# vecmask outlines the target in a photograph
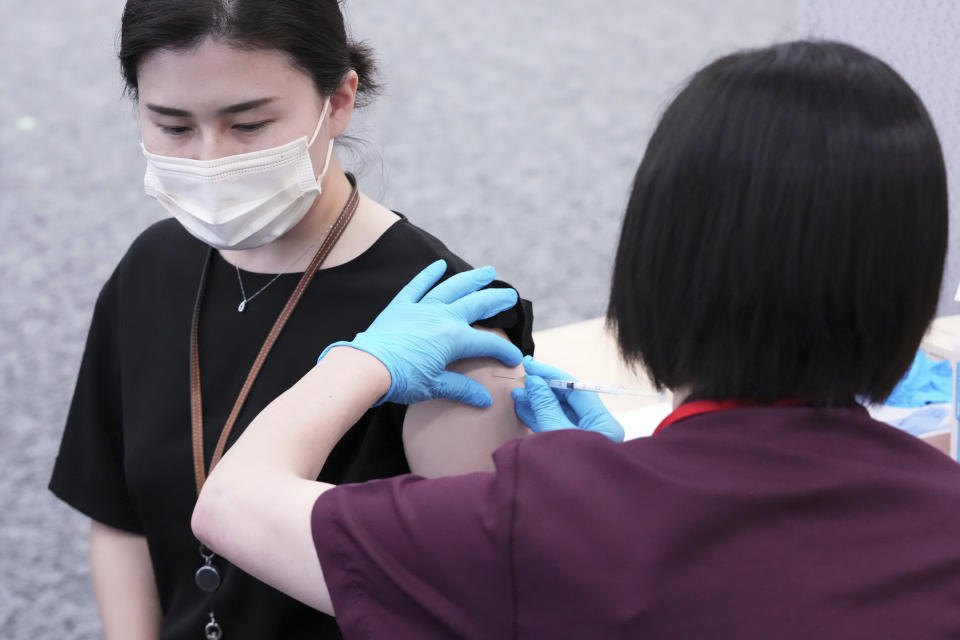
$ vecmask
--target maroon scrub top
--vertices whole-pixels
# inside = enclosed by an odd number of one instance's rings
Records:
[[[862,407],[827,410],[796,406],[733,409],[688,417],[652,437],[616,444],[597,434],[571,431],[539,434],[506,444],[495,453],[496,472],[428,480],[409,476],[334,488],[318,498],[312,513],[312,533],[344,638],[605,639],[609,638],[680,639],[796,639],[960,638],[960,465],[914,437],[871,419]]]

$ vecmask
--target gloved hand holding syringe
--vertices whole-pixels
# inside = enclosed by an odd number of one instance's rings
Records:
[[[622,441],[626,435],[623,428],[605,406],[597,394],[628,395],[665,398],[665,394],[631,389],[618,385],[607,385],[579,382],[562,370],[537,361],[528,356],[524,358],[523,364],[526,376],[507,376],[492,374],[498,377],[524,381],[524,387],[512,389],[511,396],[514,400],[516,415],[535,432],[568,429],[576,429],[600,433],[617,442]]]

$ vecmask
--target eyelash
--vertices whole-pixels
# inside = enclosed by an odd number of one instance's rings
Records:
[[[184,135],[189,131],[189,127],[178,127],[174,126],[160,125],[163,132],[169,135],[178,136]]]
[[[261,122],[251,123],[239,123],[232,127],[242,133],[253,133],[259,131],[272,121],[266,120]],[[190,131],[190,127],[176,126],[160,125],[164,133],[174,136],[181,136],[186,134]]]
[[[254,123],[248,123],[236,124],[232,127],[244,133],[250,133],[258,131],[264,127],[271,121],[268,120]]]

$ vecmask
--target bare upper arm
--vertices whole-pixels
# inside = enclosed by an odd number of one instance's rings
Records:
[[[530,430],[516,417],[510,390],[523,384],[514,378],[524,375],[522,366],[509,367],[494,359],[483,358],[462,360],[451,364],[448,369],[468,376],[482,383],[489,391],[494,400],[492,406],[482,409],[449,400],[433,400],[408,407],[403,427],[403,439],[407,459],[413,472],[426,477],[461,474],[477,471],[492,471],[494,466],[491,454],[504,443],[514,438],[529,434]],[[506,337],[503,331],[495,329],[490,331]]]

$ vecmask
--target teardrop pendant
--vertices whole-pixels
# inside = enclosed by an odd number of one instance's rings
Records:
[[[245,298],[239,305],[237,310],[242,313],[244,311],[247,301]]]

